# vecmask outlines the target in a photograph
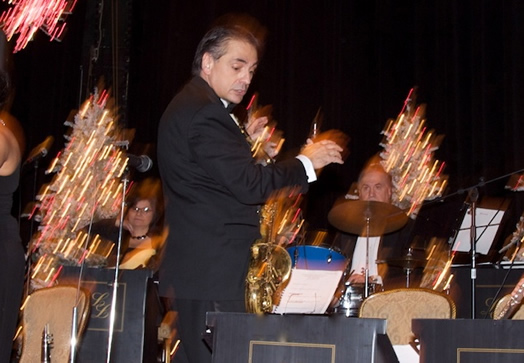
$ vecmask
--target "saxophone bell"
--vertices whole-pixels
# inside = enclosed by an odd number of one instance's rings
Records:
[[[299,203],[302,198],[298,188],[285,188],[276,192],[266,203],[261,210],[260,231],[262,237],[251,246],[250,261],[246,281],[245,299],[247,312],[254,313],[270,313],[280,302],[280,296],[291,275],[292,265],[291,257],[286,248],[297,236],[303,225]]]

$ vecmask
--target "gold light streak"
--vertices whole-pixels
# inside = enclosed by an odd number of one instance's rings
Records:
[[[101,158],[103,159],[107,159],[109,156],[110,151],[111,153],[111,147],[109,145],[105,145],[101,154]]]
[[[85,102],[78,115],[79,119],[84,119],[85,117],[85,116],[90,108],[91,104],[92,106],[91,97],[89,100]]]
[[[60,239],[53,250],[53,254],[57,254],[57,253],[62,251],[63,246],[62,242],[65,240],[61,239]]]
[[[84,184],[82,189],[79,194],[79,196],[83,198],[86,192],[88,187],[92,187],[91,183],[94,177],[92,173],[90,173],[84,181],[83,184]],[[87,204],[84,205],[87,206]],[[85,209],[84,207],[83,209]]]
[[[114,198],[113,201],[112,208],[114,209],[119,208],[120,204],[120,201],[116,198]],[[121,184],[119,184],[117,190],[115,192],[115,196],[116,194],[121,195],[122,191],[123,188]]]
[[[408,137],[409,136],[411,135],[411,132],[410,132],[413,126],[413,124],[409,124],[408,128],[405,133],[404,137],[405,141]]]
[[[56,166],[59,161],[59,156],[57,156],[52,162],[49,168],[47,169],[45,173],[48,174],[54,171],[52,170],[55,170]]]
[[[67,256],[67,252],[70,247],[72,244],[71,238],[68,238],[64,240],[61,240],[65,243],[60,243],[62,248],[58,249],[56,254],[60,255]]]
[[[53,276],[55,271],[55,268],[53,267],[51,267],[48,274],[47,273],[47,277],[43,280],[46,282],[52,281],[53,280]]]
[[[108,199],[114,197],[110,194],[108,193],[105,194],[107,195],[105,195],[103,200],[101,202],[102,205],[106,205],[106,204],[108,200]]]
[[[62,179],[60,184],[56,192],[58,194],[60,194],[63,190],[66,185],[69,185],[70,182],[69,177],[68,175],[65,175],[63,179]]]
[[[43,265],[43,257],[45,257],[45,254],[44,256],[40,258],[38,262],[35,266],[33,270],[32,278],[34,278],[40,271]]]
[[[112,131],[114,127],[113,122],[109,122],[106,127],[106,129],[104,133],[104,135],[108,136],[111,131]]]
[[[73,155],[73,153],[69,153],[66,158],[64,163],[62,164],[62,168],[68,167],[67,166],[70,160],[72,155]]]

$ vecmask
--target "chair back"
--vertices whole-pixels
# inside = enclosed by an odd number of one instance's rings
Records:
[[[20,363],[30,363],[41,362],[44,343],[44,328],[48,327],[47,331],[52,337],[50,346],[51,363],[67,363],[70,359],[71,338],[73,318],[73,308],[77,305],[77,343],[85,328],[89,314],[89,295],[83,290],[79,290],[74,286],[57,285],[52,287],[44,288],[35,291],[29,296],[22,313],[23,336]]]
[[[511,294],[507,294],[498,300],[495,306],[493,313],[493,319],[498,320],[506,318],[507,315],[511,319],[518,320],[524,320],[524,308],[522,302],[515,303],[511,301]]]
[[[416,288],[403,288],[375,293],[364,300],[360,308],[359,317],[366,318],[378,318],[387,320],[387,333],[390,340],[393,345],[404,345],[409,344],[414,341],[414,336],[411,330],[412,319],[424,318],[435,319],[446,319],[455,318],[456,314],[456,308],[454,303],[449,296],[428,289]]]

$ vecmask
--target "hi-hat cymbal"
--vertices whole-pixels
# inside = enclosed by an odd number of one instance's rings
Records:
[[[401,209],[391,204],[374,201],[348,200],[344,200],[335,204],[328,214],[328,221],[335,227],[342,231],[363,236],[378,236],[395,231],[403,227],[407,223],[408,217]],[[369,224],[369,234],[367,230]]]
[[[384,263],[389,265],[390,266],[401,267],[407,269],[413,269],[417,268],[424,267],[426,263],[426,260],[418,259],[408,255],[408,256],[400,258],[389,259],[385,260],[377,261],[377,265],[378,264]]]

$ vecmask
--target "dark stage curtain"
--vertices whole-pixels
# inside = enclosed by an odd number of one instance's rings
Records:
[[[344,166],[327,166],[309,194],[308,221],[313,229],[327,227],[326,216],[335,198],[345,193],[367,159],[380,150],[381,132],[387,120],[397,116],[410,89],[417,86],[418,102],[427,104],[427,126],[446,136],[435,157],[446,162],[446,172],[450,177],[448,193],[452,194],[483,181],[500,180],[482,185],[480,195],[507,197],[516,202],[515,214],[522,213],[522,193],[508,192],[503,188],[508,179],[501,177],[524,167],[524,150],[521,139],[524,135],[523,111],[524,87],[523,27],[524,3],[518,0],[477,0],[289,1],[159,1],[133,1],[132,16],[129,40],[129,83],[126,125],[137,129],[136,144],[155,145],[158,120],[173,95],[189,78],[191,61],[197,43],[213,19],[227,12],[247,12],[258,18],[268,29],[267,48],[250,90],[260,94],[260,104],[273,104],[273,116],[286,137],[285,152],[293,152],[304,142],[312,119],[320,107],[324,114],[324,129],[337,128],[351,136],[350,155]],[[13,113],[22,121],[35,146],[45,134],[54,134],[60,143],[65,117],[78,104],[79,68],[89,53],[86,32],[92,31],[96,19],[80,1],[79,7],[70,20],[70,32],[62,43],[50,43],[40,36],[14,58],[19,79]]]

